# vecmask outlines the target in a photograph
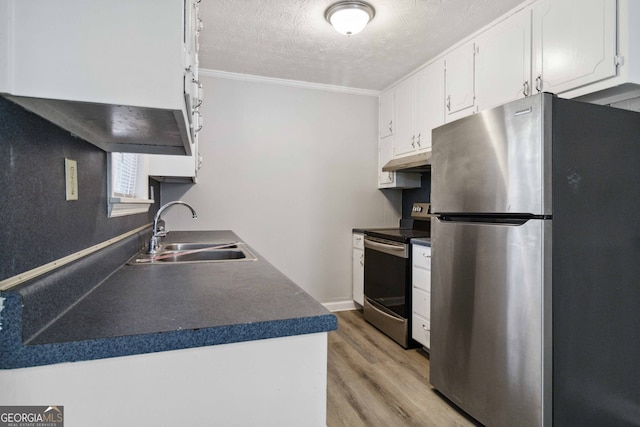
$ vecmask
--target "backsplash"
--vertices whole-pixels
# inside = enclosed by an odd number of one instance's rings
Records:
[[[421,188],[413,189],[408,189],[402,190],[402,219],[411,219],[411,211],[414,203],[430,203],[431,183],[431,172],[421,173]]]
[[[0,97],[0,241],[4,245],[0,259],[0,280],[8,278],[115,237],[153,221],[153,217],[159,206],[159,184],[149,181],[154,187],[156,203],[148,213],[114,218],[107,218],[106,152],[76,137],[4,98]],[[77,161],[79,201],[65,201],[65,180],[64,161],[65,157]]]

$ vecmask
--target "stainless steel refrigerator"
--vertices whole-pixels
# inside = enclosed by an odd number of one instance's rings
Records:
[[[571,426],[640,425],[640,218],[640,113],[557,98],[546,92],[453,122],[433,130],[432,185],[432,211],[437,217],[432,222],[432,276],[430,382],[440,393],[486,426]]]

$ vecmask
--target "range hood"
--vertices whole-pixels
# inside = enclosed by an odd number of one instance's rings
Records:
[[[416,154],[391,160],[383,166],[382,171],[389,172],[412,172],[416,173],[429,172],[431,171],[431,151]]]

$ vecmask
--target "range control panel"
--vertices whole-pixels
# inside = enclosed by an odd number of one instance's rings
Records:
[[[430,203],[414,203],[412,208],[411,217],[415,220],[429,220],[433,216],[430,211]]]

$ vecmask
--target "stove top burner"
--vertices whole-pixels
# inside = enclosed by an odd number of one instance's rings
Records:
[[[421,238],[430,237],[430,232],[425,230],[412,229],[400,228],[385,228],[381,229],[375,229],[365,230],[365,235],[371,236],[398,242],[407,243],[413,238]]]
[[[370,236],[389,240],[397,242],[409,243],[412,238],[425,238],[430,237],[430,220],[432,216],[429,203],[413,203],[411,215],[411,219],[400,219],[400,227],[388,228],[365,229],[364,234]]]

